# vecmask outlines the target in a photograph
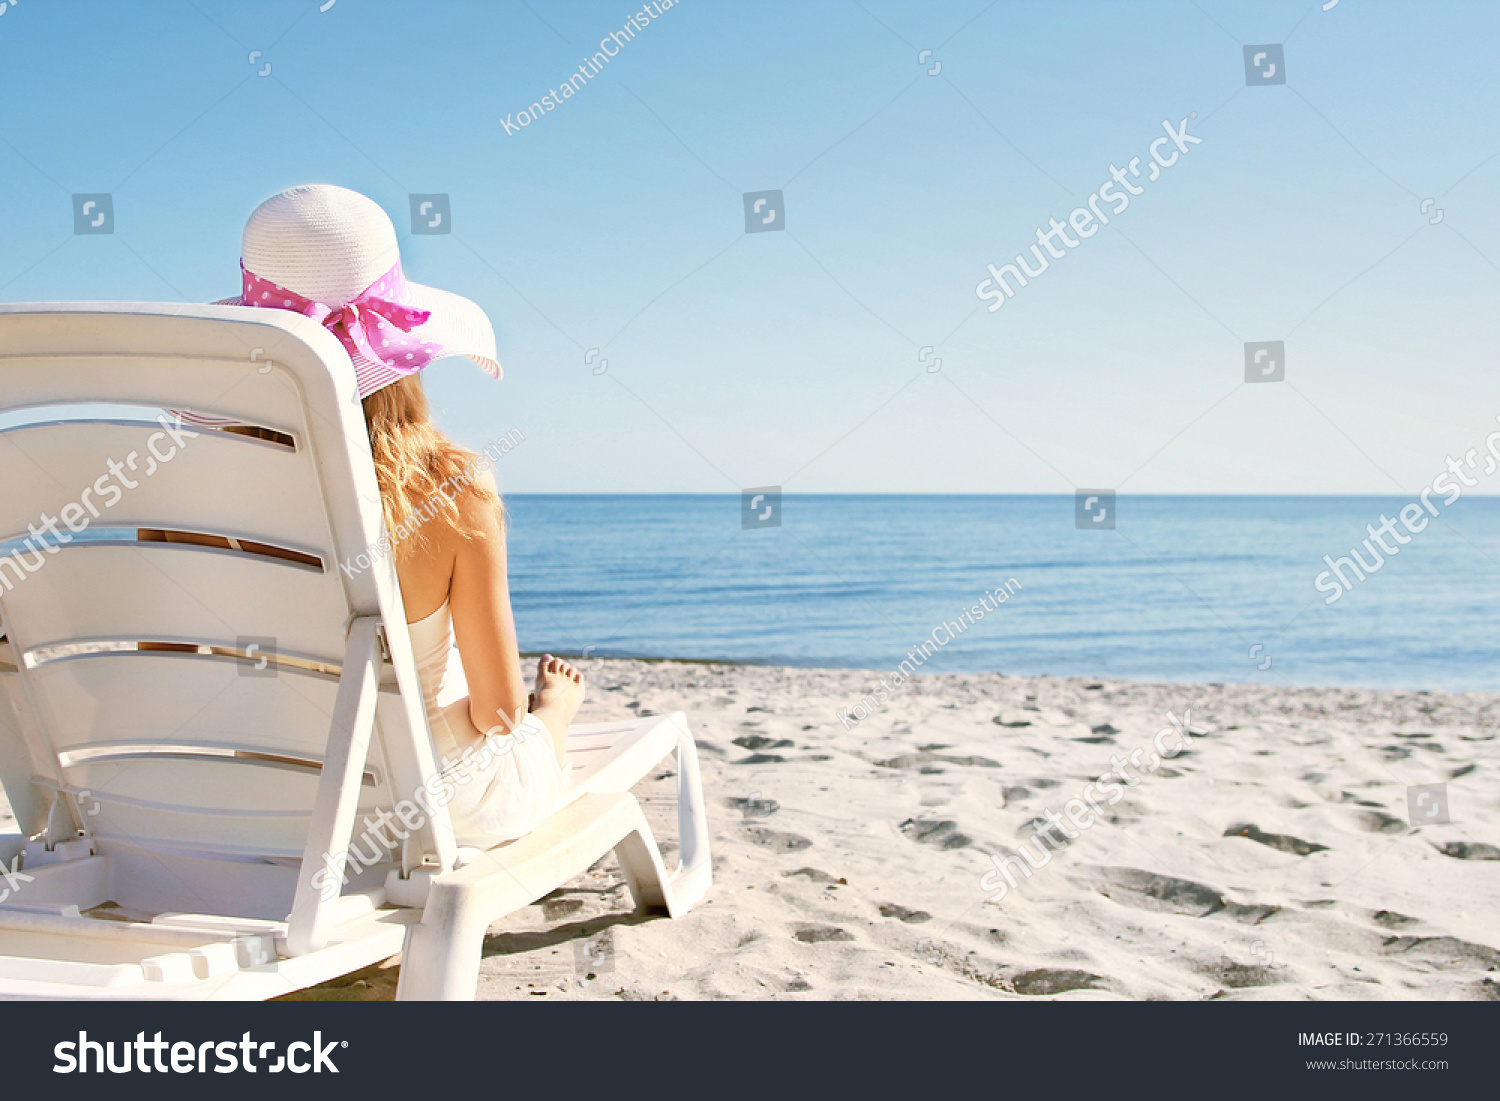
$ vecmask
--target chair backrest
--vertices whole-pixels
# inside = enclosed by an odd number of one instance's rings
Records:
[[[383,539],[380,500],[352,366],[339,341],[312,320],[286,311],[210,306],[84,303],[0,306],[0,417],[23,409],[34,422],[0,430],[0,551],[0,617],[15,656],[15,666],[0,665],[0,779],[25,828],[63,812],[97,843],[243,864],[294,864],[304,856],[350,625],[357,617],[382,617],[389,653],[359,804],[361,816],[413,799],[436,769],[391,556],[369,551]],[[139,529],[200,533],[283,548],[316,558],[318,565],[184,542],[140,542]],[[438,806],[393,859],[419,862],[429,852],[449,866],[456,851],[446,813]],[[162,410],[183,410],[274,430],[277,439],[259,439],[182,422]],[[79,406],[132,406],[140,416],[79,416]],[[141,909],[184,908],[182,899],[132,898]],[[286,915],[291,885],[286,897],[266,900],[271,917]],[[51,418],[48,407],[73,407]]]

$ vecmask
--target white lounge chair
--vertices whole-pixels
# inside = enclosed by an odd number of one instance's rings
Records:
[[[28,559],[36,572],[0,561],[0,621],[11,645],[0,649],[0,777],[20,830],[0,840],[0,998],[267,998],[310,986],[402,952],[399,998],[473,998],[484,931],[493,921],[548,894],[614,849],[636,902],[681,916],[708,890],[712,868],[694,744],[682,714],[573,728],[568,804],[525,839],[485,852],[459,849],[437,791],[436,766],[393,568],[383,556],[362,572],[339,569],[381,539],[381,508],[352,368],[340,343],[320,325],[290,312],[214,306],[64,304],[0,306],[0,415],[72,405],[67,418],[0,430],[0,541],[26,536],[48,516],[91,529]],[[631,788],[670,753],[676,753],[680,867],[669,876]],[[377,862],[333,893],[328,869],[366,818],[417,807]],[[320,559],[321,568],[234,550],[135,540],[136,528],[202,532],[292,549]],[[176,438],[154,419],[164,407],[209,413],[282,432],[291,445],[210,430]],[[79,417],[77,406],[137,406],[140,420]],[[137,650],[140,641],[179,644],[178,651]]]

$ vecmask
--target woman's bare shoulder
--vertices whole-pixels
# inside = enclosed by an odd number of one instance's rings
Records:
[[[474,467],[469,477],[477,488],[487,490],[498,499],[499,495],[498,486],[492,470],[488,467],[480,468]],[[470,500],[476,500],[474,494],[466,494],[465,499]]]
[[[498,503],[498,494],[492,472],[485,470],[474,473],[472,477],[476,488],[487,489],[492,496],[471,492],[462,493],[455,497],[455,504],[458,509],[460,526],[470,539],[482,543],[504,540],[504,523],[503,510]]]

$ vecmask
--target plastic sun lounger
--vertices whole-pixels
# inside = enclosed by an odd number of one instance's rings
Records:
[[[708,835],[694,743],[682,714],[572,728],[568,803],[527,837],[485,852],[458,847],[448,818],[393,567],[385,555],[363,570],[339,569],[380,542],[383,516],[353,371],[340,343],[318,323],[286,311],[151,304],[0,305],[0,418],[24,410],[27,424],[0,429],[0,550],[54,522],[66,540],[0,564],[0,729],[0,778],[20,832],[0,836],[0,997],[253,999],[282,995],[403,953],[398,998],[473,998],[484,932],[493,921],[548,894],[614,849],[637,905],[683,915],[711,885]],[[680,866],[669,875],[631,788],[675,752]],[[208,533],[300,551],[322,565],[189,544],[138,542],[138,528]],[[187,409],[273,429],[291,444],[205,429],[187,435],[162,409]],[[338,858],[382,811],[388,823],[370,866],[350,865],[341,886]],[[139,417],[91,416],[98,406],[135,406]],[[179,644],[172,650],[136,648],[138,642]]]

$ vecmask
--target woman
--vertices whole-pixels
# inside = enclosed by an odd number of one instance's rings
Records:
[[[474,455],[449,442],[431,423],[419,377],[410,376],[373,392],[363,403],[389,533],[412,532],[394,544],[395,562],[424,697],[438,753],[449,764],[456,794],[449,808],[461,842],[490,845],[522,835],[559,806],[566,762],[566,730],[583,702],[584,678],[569,663],[548,655],[539,660],[531,699],[524,684],[508,590],[503,515],[491,474],[472,474]],[[436,515],[423,523],[415,515],[424,505]]]
[[[584,679],[570,664],[548,654],[539,661],[529,697],[518,650],[508,588],[503,510],[491,474],[474,472],[476,456],[452,443],[432,424],[418,371],[444,356],[467,355],[495,378],[501,377],[492,328],[480,308],[466,299],[405,280],[394,230],[387,215],[372,200],[342,188],[318,185],[290,189],[263,203],[247,222],[242,244],[242,294],[219,304],[293,310],[319,321],[342,342],[354,365],[405,612],[436,749],[455,790],[449,809],[460,844],[488,847],[523,835],[560,806],[566,767],[566,732],[584,697]],[[142,539],[206,542],[250,553],[302,558],[294,551],[211,536],[142,531]],[[226,431],[262,436],[271,430],[184,410],[185,421]]]

